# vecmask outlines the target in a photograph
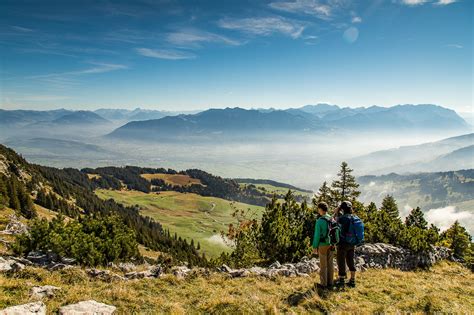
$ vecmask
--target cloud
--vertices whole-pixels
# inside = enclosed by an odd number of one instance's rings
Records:
[[[457,2],[457,0],[439,0],[439,1],[434,4],[436,5],[447,5]]]
[[[305,28],[305,26],[298,22],[280,17],[276,16],[274,17],[250,18],[233,19],[229,18],[225,18],[218,21],[219,26],[226,29],[236,30],[255,35],[268,36],[277,33],[289,36],[295,39],[300,37]]]
[[[429,210],[425,214],[427,221],[436,225],[443,231],[447,229],[457,220],[469,230],[471,234],[474,232],[472,224],[474,221],[474,213],[469,212],[465,211],[456,212],[456,206],[447,206],[447,207]]]
[[[448,44],[444,46],[446,47],[460,49],[464,48],[463,47],[462,45],[458,44]]]
[[[357,16],[354,16],[351,21],[353,23],[361,23],[362,21],[361,17]]]
[[[39,80],[45,83],[48,83],[57,87],[61,88],[72,85],[77,83],[76,79],[80,76],[86,75],[97,74],[105,73],[118,70],[127,69],[128,67],[124,65],[118,64],[103,63],[93,62],[88,63],[94,66],[85,69],[73,71],[47,74],[30,76],[25,78],[30,79]]]
[[[34,32],[34,30],[29,28],[22,27],[14,25],[11,25],[13,26],[9,26],[13,29],[20,32]]]
[[[406,5],[411,6],[415,6],[424,4],[428,2],[430,0],[401,0],[400,3]]]
[[[431,3],[434,5],[442,6],[451,4],[457,2],[457,0],[435,0],[437,1],[429,0],[399,0],[398,2],[405,5],[412,6],[425,5],[423,4]]]
[[[178,51],[174,50],[156,49],[142,48],[137,48],[136,50],[138,54],[139,54],[146,57],[156,58],[158,59],[175,60],[192,59],[196,57],[195,55],[187,52]]]
[[[187,47],[199,47],[203,43],[220,43],[233,46],[236,46],[241,44],[239,41],[228,38],[228,37],[209,32],[202,31],[196,30],[182,30],[177,32],[169,33],[166,37],[167,42],[175,45]]]
[[[330,5],[320,3],[320,1],[314,0],[297,0],[293,1],[284,1],[272,2],[268,5],[274,9],[293,13],[304,14],[312,15],[322,19],[329,19],[332,13],[332,9]]]

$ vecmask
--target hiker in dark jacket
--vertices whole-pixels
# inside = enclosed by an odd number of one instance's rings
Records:
[[[329,225],[328,221],[332,219],[327,213],[328,209],[328,205],[322,201],[317,207],[320,217],[316,222],[315,231],[313,241],[313,253],[318,254],[320,261],[320,284],[316,284],[319,289],[325,289],[333,287],[334,283],[334,264],[333,260],[334,256],[334,250],[329,241]]]
[[[339,280],[336,282],[336,286],[341,287],[345,285],[346,271],[346,263],[350,272],[350,279],[347,285],[351,287],[355,287],[355,274],[356,270],[355,267],[354,256],[355,246],[350,244],[346,241],[344,236],[349,234],[349,231],[351,223],[351,218],[353,210],[351,202],[347,201],[343,201],[339,207],[338,210],[339,215],[337,220],[340,225],[341,229],[341,235],[339,243],[337,246],[337,263],[339,276]]]

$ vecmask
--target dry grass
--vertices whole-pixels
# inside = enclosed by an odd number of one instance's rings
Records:
[[[114,305],[118,308],[118,314],[155,314],[159,313],[182,314],[186,313],[239,314],[317,313],[321,312],[342,313],[460,313],[465,314],[474,313],[474,276],[470,271],[456,264],[443,262],[430,271],[404,272],[396,270],[371,270],[360,274],[357,288],[321,295],[315,294],[302,302],[297,306],[290,306],[285,300],[293,293],[307,291],[313,287],[317,274],[309,278],[283,278],[269,279],[254,277],[235,279],[228,279],[224,275],[214,274],[209,277],[198,276],[179,281],[170,275],[159,279],[108,283],[87,278],[82,270],[68,270],[52,273],[41,269],[29,268],[13,277],[0,275],[0,309],[9,306],[29,302],[29,290],[34,285],[55,285],[61,287],[62,291],[58,296],[45,301],[50,312],[54,312],[62,305],[90,299]]]
[[[100,179],[101,177],[101,175],[99,174],[91,174],[87,173],[87,175],[90,180],[95,179]]]
[[[153,179],[160,179],[164,181],[168,184],[176,186],[186,186],[194,184],[202,185],[202,183],[199,179],[191,178],[190,176],[181,174],[143,174],[140,176],[150,181]]]

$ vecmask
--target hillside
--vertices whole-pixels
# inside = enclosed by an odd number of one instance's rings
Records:
[[[463,135],[449,138],[434,142],[425,143],[420,145],[404,146],[387,150],[378,151],[365,155],[350,159],[349,161],[360,174],[386,174],[392,172],[402,173],[426,171],[424,172],[437,171],[444,171],[462,169],[474,168],[474,161],[469,153],[469,149],[462,149],[471,147],[474,143],[474,133],[471,133]],[[454,153],[457,150],[461,151]]]
[[[224,199],[213,197],[206,197],[190,193],[182,193],[171,191],[167,191],[147,194],[139,191],[119,191],[98,189],[96,193],[99,197],[105,200],[112,199],[119,203],[129,206],[138,206],[141,215],[152,218],[161,223],[165,229],[169,230],[172,235],[176,233],[190,242],[192,241],[197,245],[199,244],[200,252],[205,253],[207,257],[218,257],[221,252],[230,250],[229,246],[225,244],[221,236],[221,232],[226,232],[229,224],[234,222],[235,220],[232,214],[236,210],[244,210],[251,209],[259,218],[263,211],[263,207],[236,202],[231,202]]]
[[[447,221],[457,219],[468,228],[471,234],[474,234],[474,215],[473,211],[474,199],[474,169],[454,171],[427,173],[422,173],[407,175],[391,174],[379,176],[362,176],[357,179],[361,186],[361,200],[365,202],[373,201],[380,205],[383,198],[388,194],[393,195],[397,201],[403,216],[413,207],[418,206],[438,225],[446,227]],[[446,208],[451,206],[454,212],[449,212],[447,208],[444,212],[444,216],[429,216],[429,210],[436,209]]]
[[[124,230],[134,242],[168,255],[175,261],[185,261],[199,265],[207,262],[193,245],[180,238],[175,238],[158,222],[149,218],[141,216],[138,210],[134,207],[127,207],[110,200],[103,201],[95,195],[94,190],[97,186],[93,179],[76,169],[59,169],[30,164],[12,150],[0,145],[0,209],[8,206],[23,216],[29,219],[36,217],[40,212],[35,210],[39,206],[63,215],[70,219],[74,219],[79,225],[82,220],[118,220],[120,228]],[[67,246],[66,250],[70,251],[73,247]]]
[[[105,281],[89,278],[83,270],[72,269],[52,272],[37,268],[29,267],[16,276],[10,276],[0,273],[0,309],[6,307],[30,302],[29,293],[33,286],[52,285],[61,288],[61,291],[50,298],[43,299],[49,312],[55,313],[60,306],[92,299],[117,307],[116,314],[144,313],[149,314],[165,313],[176,314],[202,313],[211,314],[261,314],[302,313],[444,313],[473,314],[474,277],[472,272],[456,264],[442,262],[428,271],[403,272],[398,270],[388,269],[381,270],[373,269],[360,273],[358,286],[353,289],[319,295],[311,292],[317,277],[314,273],[309,277],[287,277],[267,278],[256,276],[231,279],[226,275],[218,274],[192,276],[185,279],[178,279],[173,275],[161,277],[157,279],[142,279],[130,281]],[[304,299],[296,306],[291,306],[288,301],[290,297],[299,293],[307,293],[308,297]]]

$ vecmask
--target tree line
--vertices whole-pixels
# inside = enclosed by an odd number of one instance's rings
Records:
[[[363,220],[365,225],[365,241],[371,243],[381,242],[403,247],[416,252],[430,251],[434,245],[441,245],[450,248],[456,258],[465,260],[472,269],[473,264],[474,248],[470,234],[457,221],[447,230],[442,233],[434,224],[429,225],[420,208],[413,209],[403,222],[394,196],[386,195],[379,209],[373,202],[366,206],[357,200],[360,194],[359,187],[347,163],[343,162],[337,177],[331,184],[325,182],[318,191],[310,206],[305,200],[301,203],[296,202],[294,195],[290,190],[281,203],[275,197],[266,207],[260,220],[248,211],[235,210],[234,215],[236,223],[230,225],[225,235],[230,240],[234,250],[230,253],[223,253],[218,260],[235,266],[246,266],[263,263],[267,264],[277,260],[281,262],[294,262],[311,253],[311,246],[314,229],[314,224],[318,217],[316,208],[318,203],[324,201],[334,210],[342,200],[348,200],[352,202],[355,214]]]

